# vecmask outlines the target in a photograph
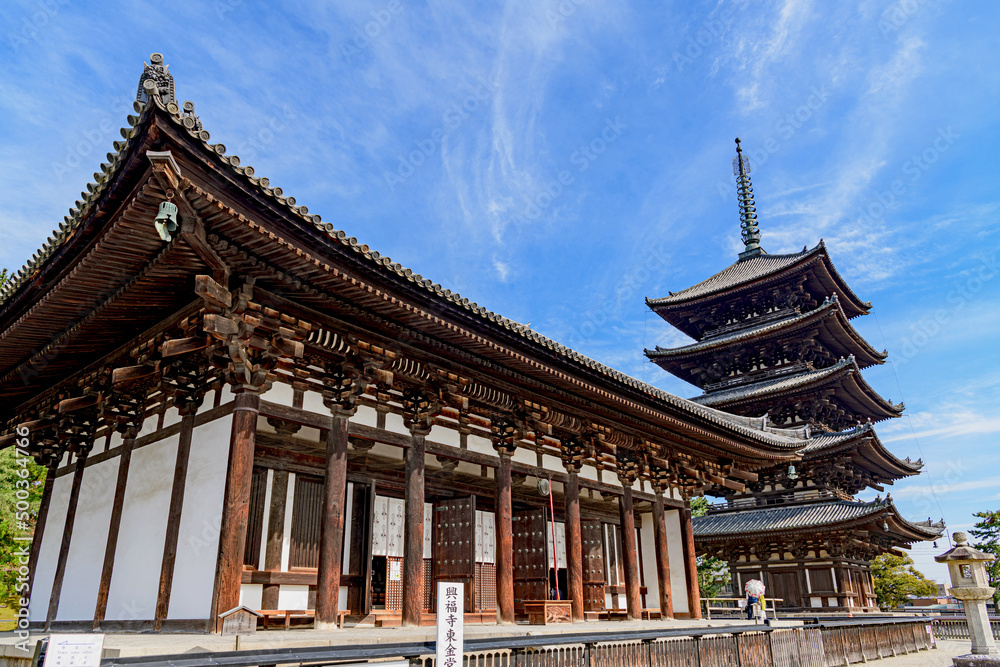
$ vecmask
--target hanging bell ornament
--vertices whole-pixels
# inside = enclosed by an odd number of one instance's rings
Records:
[[[159,235],[164,242],[170,242],[172,238],[172,233],[176,231],[178,226],[177,219],[178,206],[169,201],[160,202],[158,213],[154,221],[154,225]]]

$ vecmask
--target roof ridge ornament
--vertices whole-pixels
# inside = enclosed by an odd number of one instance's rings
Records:
[[[741,231],[741,238],[745,245],[745,250],[739,254],[739,258],[743,259],[755,256],[765,252],[760,245],[760,233],[758,225],[751,181],[749,174],[751,170],[749,161],[742,153],[739,137],[735,139],[737,154],[733,161],[733,171],[737,179],[737,186],[740,211]]]
[[[150,57],[150,64],[144,63],[144,69],[139,82],[136,100],[144,104],[148,101],[151,93],[155,93],[164,105],[176,102],[173,76],[168,71],[168,65],[163,64],[163,54],[154,52]]]

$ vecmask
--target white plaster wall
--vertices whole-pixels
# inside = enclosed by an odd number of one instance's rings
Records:
[[[72,482],[73,475],[64,475],[54,480],[46,522],[36,566],[34,585],[31,592],[30,621],[45,621],[47,614],[47,610],[60,548]]]
[[[351,422],[359,424],[373,427],[377,426],[377,412],[374,407],[366,406],[358,406],[356,413],[350,420]]]
[[[262,609],[262,599],[263,585],[259,584],[241,584],[240,593],[240,599],[239,604],[244,605],[257,610]],[[221,613],[228,610],[220,610]]]
[[[493,447],[491,441],[487,438],[477,435],[470,434],[467,438],[467,448],[471,451],[488,455],[496,455],[496,452]]]
[[[585,464],[581,469],[579,476],[582,478],[597,481],[598,479],[597,469],[594,466]]]
[[[274,382],[269,389],[261,395],[263,399],[270,402],[288,406],[292,406],[294,398],[294,390],[291,385],[281,382]]]
[[[228,461],[232,415],[228,415],[196,427],[193,434],[183,506],[179,529],[177,552],[174,569],[168,619],[205,619],[209,617],[214,583],[224,491]]]
[[[665,520],[670,566],[670,572],[672,600],[672,608],[675,613],[689,612],[686,575],[686,569],[684,560],[679,510],[666,511]]]
[[[126,487],[106,616],[107,620],[129,620],[152,619],[155,611],[172,482],[179,436],[175,435],[170,438],[133,450]]]
[[[520,445],[516,448],[511,460],[532,466],[535,466],[537,462],[536,452]]]
[[[164,417],[163,428],[166,428],[180,422],[182,419],[177,408],[171,407],[165,411]]]
[[[556,472],[565,472],[565,469],[560,458],[551,455],[543,454],[543,469]]]
[[[397,433],[409,435],[409,431],[404,424],[402,416],[392,412],[386,414],[386,424],[385,426],[386,430]]]
[[[655,549],[655,538],[652,513],[640,514],[641,521],[639,532],[641,536],[643,573],[643,580],[647,589],[645,606],[651,608],[659,608],[659,595]]]
[[[93,618],[102,571],[113,505],[120,459],[116,457],[85,468],[74,524],[73,537],[68,555],[57,620],[88,620]]]
[[[279,587],[278,608],[286,610],[304,610],[309,609],[308,602],[308,586],[304,585],[289,585],[283,584]]]
[[[460,447],[460,436],[459,431],[437,424],[432,427],[431,432],[426,439],[434,442],[455,447]]]
[[[320,392],[310,391],[305,391],[303,399],[303,409],[309,411],[324,415],[328,415],[330,411],[324,404],[322,399],[322,395]]]

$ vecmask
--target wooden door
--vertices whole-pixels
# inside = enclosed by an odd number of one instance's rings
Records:
[[[349,553],[347,579],[346,584],[348,588],[347,608],[351,613],[364,616],[372,612],[371,590],[372,574],[372,536],[374,519],[375,499],[374,485],[370,482],[353,481],[351,524],[350,529],[351,543]]]
[[[465,584],[465,611],[470,612],[474,611],[474,587],[476,555],[475,551],[476,543],[475,529],[476,525],[475,496],[472,497],[435,502],[433,508],[433,532],[434,538],[433,563],[433,573],[434,581],[460,582]]]
[[[600,519],[582,519],[581,524],[583,559],[584,606],[585,611],[592,611],[599,612],[605,610],[605,575],[603,537]]]
[[[549,573],[550,563],[547,552],[547,511],[542,509],[514,513],[512,518],[514,594],[515,613],[524,614],[524,600],[547,600],[549,596]]]
[[[775,606],[784,608],[802,606],[799,575],[798,571],[784,572],[778,572],[768,571],[769,582],[765,598],[781,599],[781,602],[773,602]]]

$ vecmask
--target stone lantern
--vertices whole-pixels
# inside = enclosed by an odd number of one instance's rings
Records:
[[[935,561],[948,564],[952,585],[951,594],[963,602],[972,644],[972,654],[954,658],[954,665],[1000,665],[1000,653],[994,640],[987,612],[986,601],[992,598],[995,589],[988,586],[985,564],[995,559],[994,555],[985,553],[968,546],[966,533],[957,532],[952,535],[956,546],[942,555],[935,557]]]

